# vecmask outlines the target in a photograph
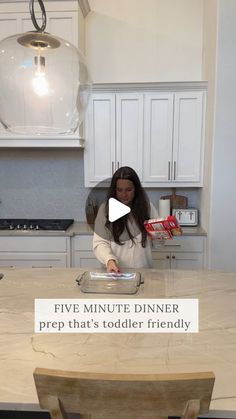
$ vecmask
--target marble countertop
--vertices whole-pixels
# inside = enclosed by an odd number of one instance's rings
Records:
[[[0,230],[0,237],[3,236],[37,236],[63,236],[86,235],[93,235],[93,227],[85,222],[76,221],[65,231],[48,231],[44,230],[38,231],[22,230],[16,231],[18,230]],[[206,236],[207,232],[200,226],[194,227],[182,227],[183,232],[183,236]]]
[[[236,273],[226,273],[206,271],[155,270],[140,270],[145,282],[136,294],[129,298],[199,298],[199,333],[100,333],[69,333],[65,334],[55,333],[34,334],[34,298],[102,298],[99,294],[83,294],[75,279],[84,271],[80,269],[33,269],[4,269],[0,271],[5,275],[0,282],[0,409],[39,409],[32,373],[35,367],[101,372],[151,373],[213,371],[216,377],[211,406],[212,411],[236,411],[236,303]],[[105,298],[116,298],[117,296],[106,295]],[[121,294],[120,298],[128,298]],[[234,417],[225,415],[220,417]]]

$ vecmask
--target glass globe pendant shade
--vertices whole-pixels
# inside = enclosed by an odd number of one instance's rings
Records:
[[[92,85],[85,59],[81,52],[70,43],[60,38],[44,32],[34,31],[8,37],[0,42],[0,121],[7,130],[16,134],[39,135],[73,134],[78,128],[84,118],[90,95]]]

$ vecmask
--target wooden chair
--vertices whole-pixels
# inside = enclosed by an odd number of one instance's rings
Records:
[[[65,371],[36,368],[34,372],[34,379],[41,408],[49,411],[52,419],[67,419],[66,412],[80,413],[82,419],[90,419],[94,417],[120,419],[149,419],[166,418],[170,416],[180,416],[186,419],[196,419],[199,413],[206,413],[209,409],[215,378],[212,372],[174,374],[141,374],[137,375],[127,374],[114,374],[92,373]]]

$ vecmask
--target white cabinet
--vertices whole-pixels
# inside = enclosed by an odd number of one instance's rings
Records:
[[[204,267],[204,254],[205,238],[202,236],[195,237],[191,236],[182,236],[172,239],[174,240],[166,240],[164,246],[157,241],[153,242],[153,250],[152,255],[154,268],[159,269],[203,269]],[[85,269],[98,268],[105,268],[96,258],[92,249],[92,244],[93,236],[90,234],[83,234],[72,237],[72,267],[85,268]]]
[[[70,267],[70,237],[56,237],[44,236],[36,237],[30,236],[26,237],[18,236],[2,236],[0,239],[0,266],[5,267]]]
[[[205,96],[205,92],[191,91],[193,92],[159,93],[145,94],[145,129],[144,133],[145,149],[143,184],[147,186],[202,186],[203,164],[204,132]]]
[[[55,1],[47,1],[45,5],[47,21],[46,31],[52,34],[67,40],[78,47],[78,2],[76,1],[63,2]],[[23,32],[30,31],[35,29],[31,20],[29,9],[29,1],[23,2],[4,2],[0,3],[0,39]],[[41,23],[41,12],[35,1],[36,18],[40,26]]]
[[[119,85],[95,85],[93,94],[86,120],[84,174],[85,172],[85,186],[90,187],[95,186],[100,182],[109,179],[118,167],[126,165],[130,166],[136,170],[144,187],[198,187],[203,185],[204,134],[206,87],[203,82],[201,86],[197,82],[192,84],[182,83],[154,83]]]
[[[144,135],[145,151],[146,158],[144,160],[144,182],[156,184],[155,183],[167,182],[170,177],[170,171],[171,169],[170,164],[172,153],[173,114],[173,101],[174,95],[170,93],[151,93],[146,95],[145,96],[145,131]]]
[[[203,254],[194,253],[170,252],[172,253],[166,252],[153,252],[153,262],[154,268],[159,269],[188,269],[190,270],[203,269]]]
[[[52,1],[48,0],[45,5],[47,17],[47,22],[46,31],[67,40],[77,47],[80,43],[79,36],[79,27],[78,0],[66,1]],[[82,126],[75,134],[65,136],[61,135],[53,136],[45,136],[33,138],[22,135],[13,134],[6,131],[0,122],[0,147],[83,147],[83,135]],[[13,35],[30,31],[35,29],[32,23],[29,11],[29,1],[23,2],[4,2],[0,3],[0,39]],[[40,25],[41,11],[36,16]],[[36,1],[35,3],[35,11],[40,10]]]
[[[136,170],[142,181],[143,135],[143,95],[135,93],[123,93],[118,94],[110,93],[94,93],[91,100],[86,122],[86,141],[84,159],[85,157],[85,186],[96,186],[98,183],[111,178],[114,172],[121,166],[129,166]]]
[[[187,237],[184,236],[176,238],[172,240],[166,240],[164,245],[153,242],[154,249],[152,254],[153,258],[153,262],[154,268],[159,269],[191,269],[195,270],[204,268],[204,257],[205,237]]]
[[[91,235],[77,235],[72,238],[72,267],[85,268],[85,269],[94,268],[101,268],[102,264],[97,260],[93,252],[92,248],[92,244],[93,236]]]

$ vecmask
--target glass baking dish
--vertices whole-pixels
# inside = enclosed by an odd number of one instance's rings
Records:
[[[140,285],[142,283],[141,278],[141,274],[138,272],[132,273],[134,272],[118,273],[120,274],[101,272],[92,272],[86,271],[76,279],[76,280],[79,285],[82,292],[87,293],[115,294],[134,294],[137,292]]]

